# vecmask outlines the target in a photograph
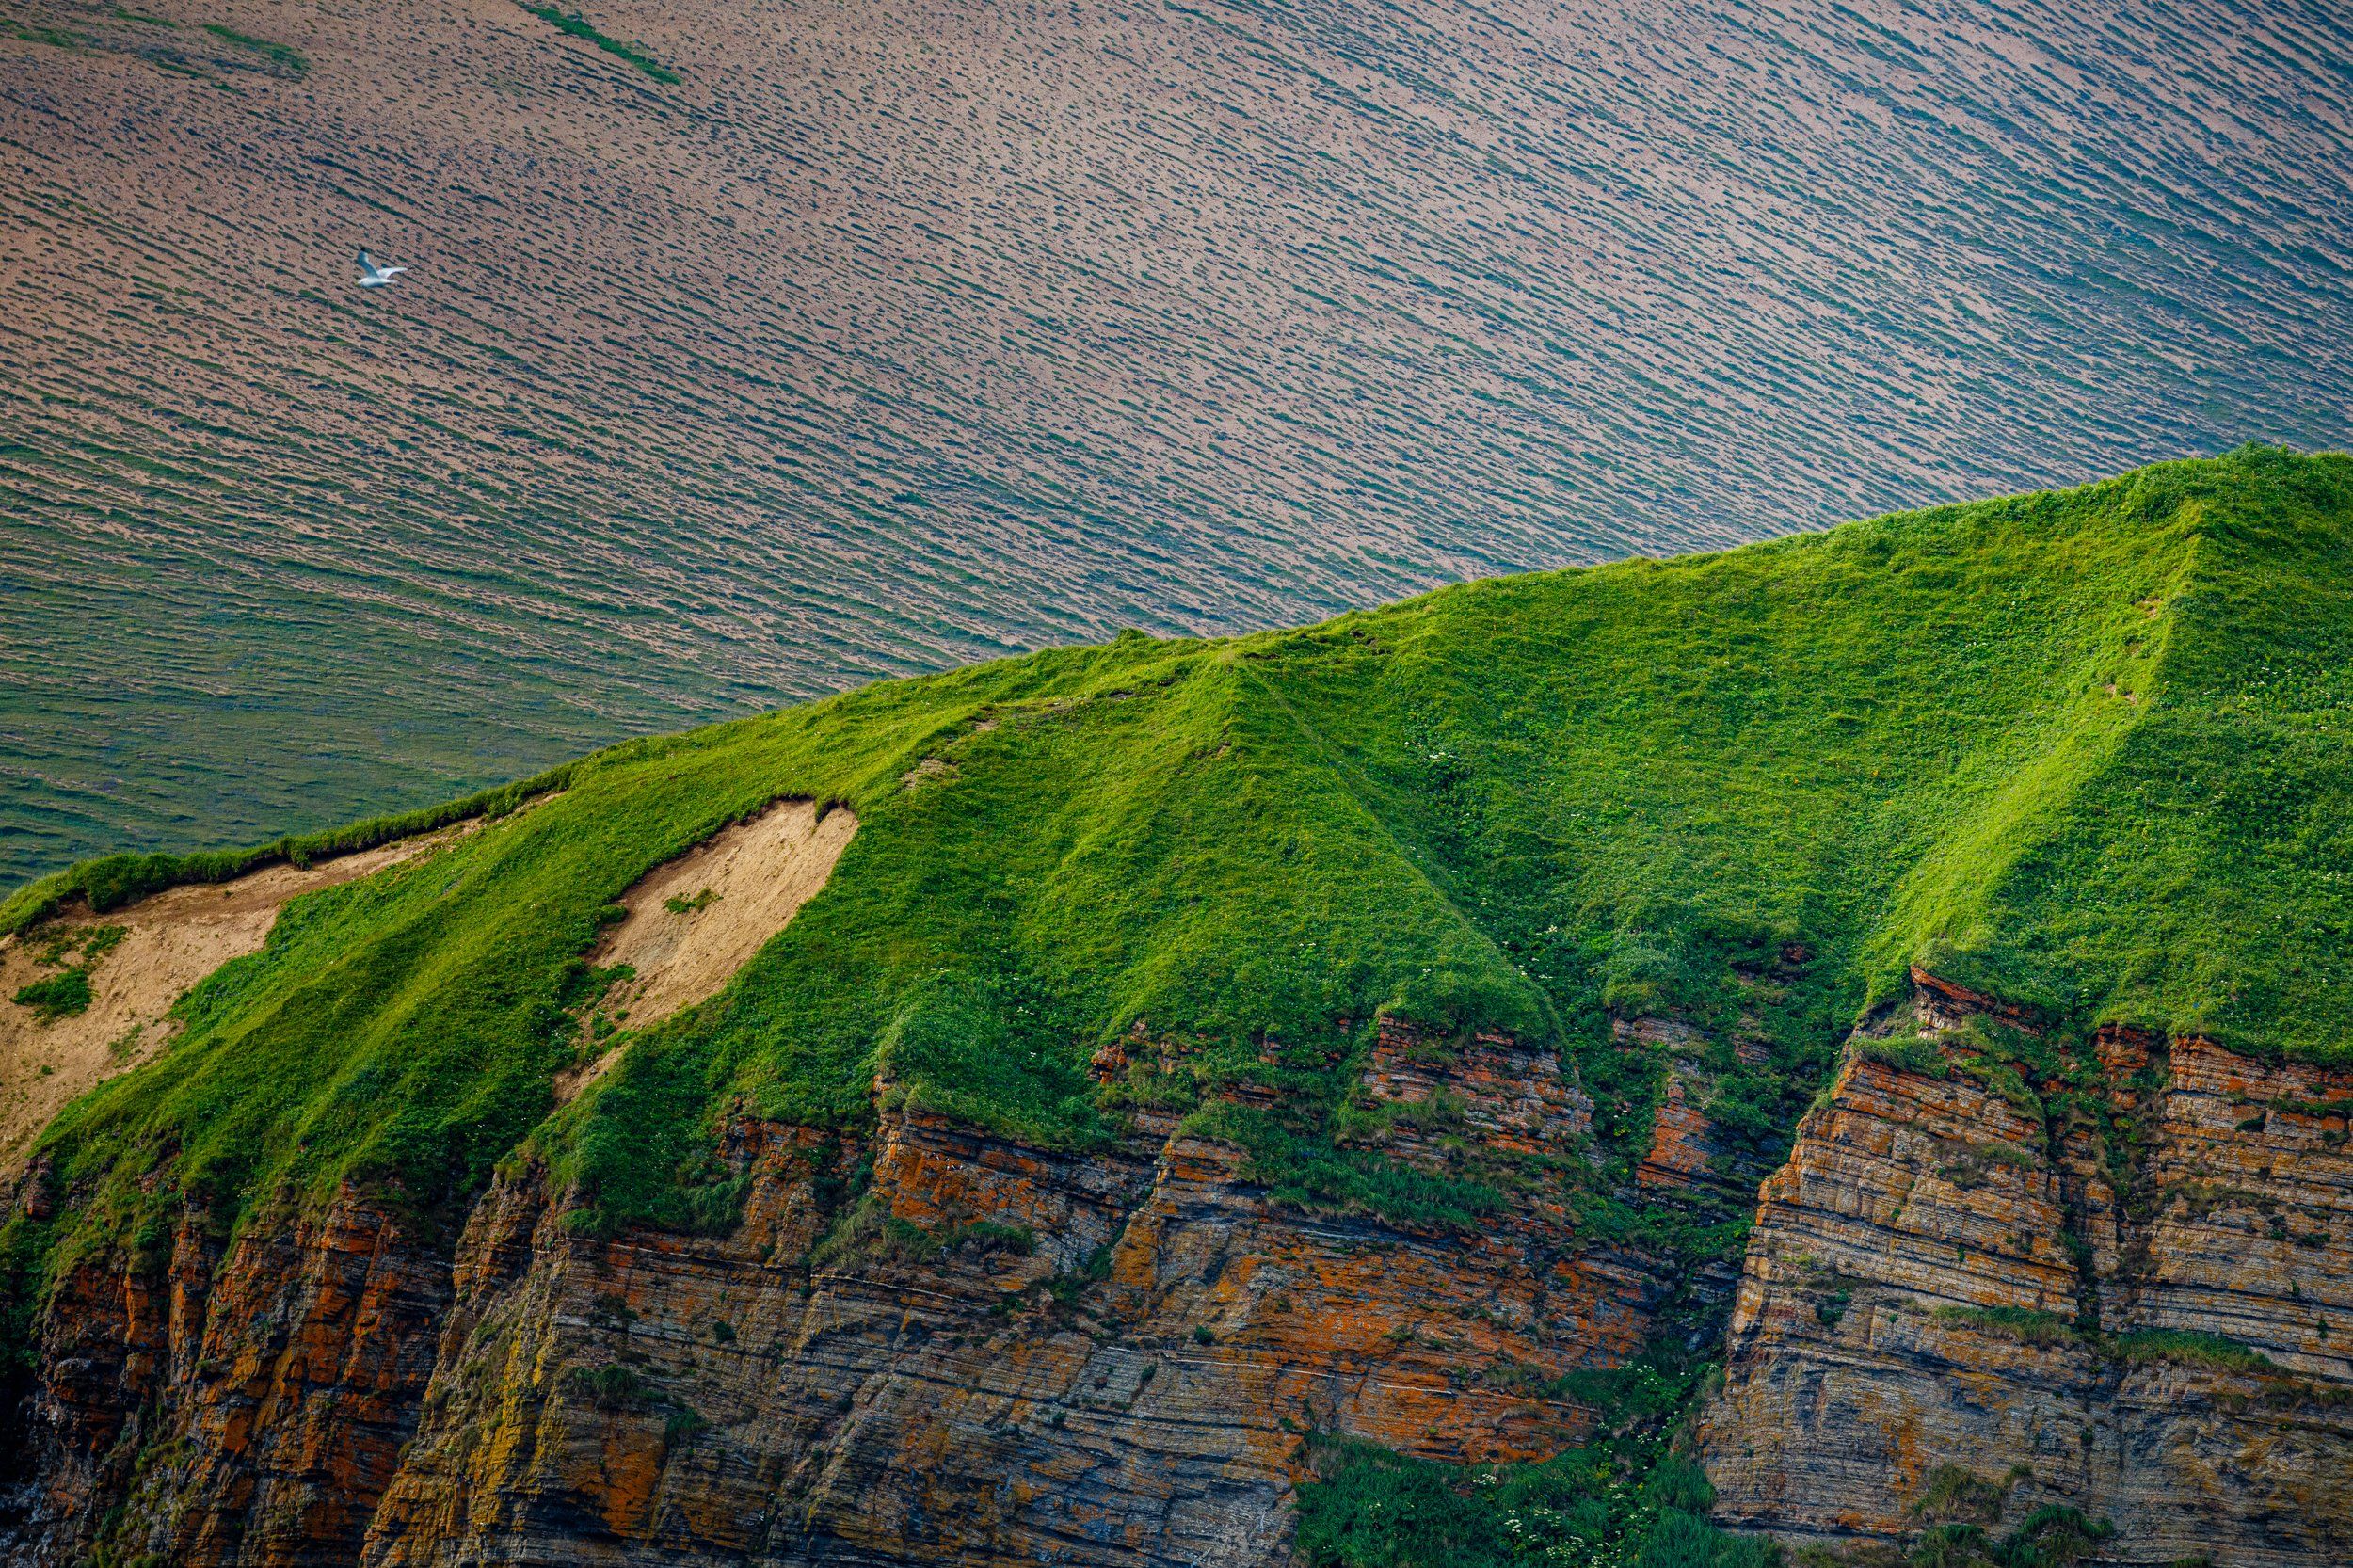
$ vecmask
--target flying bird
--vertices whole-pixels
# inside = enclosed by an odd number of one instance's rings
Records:
[[[363,248],[358,254],[358,264],[361,271],[358,285],[363,288],[382,287],[390,283],[395,275],[409,269],[404,265],[382,266],[375,263]]]

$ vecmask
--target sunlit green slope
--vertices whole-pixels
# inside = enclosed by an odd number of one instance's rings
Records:
[[[1744,1065],[1722,1045],[1717,1116],[1774,1151],[1860,1009],[1899,984],[1909,962],[2044,1008],[2063,1027],[2115,1017],[2212,1034],[2242,1049],[2353,1060],[2353,460],[2251,450],[2064,492],[1895,517],[1720,554],[1472,584],[1302,631],[1210,643],[1122,639],[911,680],[590,758],[562,773],[559,792],[426,859],[292,904],[262,954],[231,965],[186,1001],[187,1034],[166,1057],[77,1102],[45,1137],[60,1217],[8,1233],[20,1309],[60,1250],[129,1238],[181,1189],[207,1192],[225,1224],[350,1176],[447,1217],[527,1138],[585,1184],[604,1223],[726,1224],[734,1190],[703,1173],[715,1119],[735,1106],[824,1122],[860,1121],[879,1056],[909,1091],[970,1120],[1081,1144],[1112,1127],[1083,1071],[1095,1045],[1135,1021],[1199,1040],[1208,1075],[1268,1075],[1288,1091],[1279,1112],[1221,1123],[1293,1197],[1449,1222],[1504,1200],[1474,1180],[1438,1183],[1331,1144],[1351,1069],[1321,1065],[1382,1008],[1445,1031],[1490,1025],[1558,1039],[1597,1094],[1605,1140],[1641,1124],[1662,1067],[1608,1047],[1609,1015],[1674,1013],[1724,1031],[1744,1004],[1768,1060]],[[602,910],[648,869],[779,794],[847,802],[862,824],[826,888],[719,999],[652,1032],[579,1104],[548,1121]],[[3,918],[18,924],[78,885],[104,899],[222,863],[104,865],[19,894]],[[1800,984],[1737,999],[1733,967],[1797,944],[1808,953]],[[1270,1034],[1298,1065],[1259,1063]]]

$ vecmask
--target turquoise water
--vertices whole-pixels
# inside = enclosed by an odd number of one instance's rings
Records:
[[[301,50],[298,80],[223,54],[162,71],[131,23],[88,21],[88,50],[0,42],[0,878],[110,847],[229,843],[441,797],[609,740],[782,703],[868,679],[1137,628],[1177,634],[1290,622],[1470,575],[1729,544],[1882,510],[2069,482],[2247,440],[2344,446],[2353,400],[2353,25],[2341,7],[2188,5],[910,5],[605,6],[590,16],[682,73],[671,88],[535,23],[426,4],[399,30],[273,8],[231,24]],[[358,243],[413,267],[395,288],[359,295],[345,264]]]

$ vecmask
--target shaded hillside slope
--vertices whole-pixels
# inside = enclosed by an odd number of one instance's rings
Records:
[[[1205,644],[1122,638],[901,683],[585,759],[537,802],[409,864],[292,904],[265,947],[195,989],[169,1053],[76,1102],[41,1141],[40,1194],[6,1230],[12,1346],[29,1355],[43,1290],[77,1261],[152,1248],[191,1207],[224,1237],[368,1191],[446,1235],[500,1166],[543,1165],[573,1199],[569,1233],[727,1232],[747,1190],[719,1144],[735,1118],[865,1133],[879,1077],[894,1115],[931,1115],[1037,1149],[1111,1151],[1144,1109],[1184,1114],[1280,1205],[1446,1232],[1514,1210],[1509,1180],[1475,1165],[1431,1169],[1345,1136],[1377,1015],[1441,1040],[1497,1031],[1547,1049],[1593,1097],[1598,1161],[1563,1174],[1587,1245],[1624,1240],[1695,1269],[1737,1255],[1747,1223],[1739,1194],[1673,1208],[1628,1197],[1672,1075],[1667,1050],[1628,1049],[1613,1023],[1666,1019],[1712,1040],[1703,1113],[1748,1167],[1774,1163],[1860,1011],[1900,991],[1910,964],[2071,1021],[2205,1036],[2236,1052],[2327,1063],[2352,1061],[2353,685],[2353,462],[2252,449],[2064,492],[1895,517],[1714,555],[1473,584],[1301,631]],[[632,882],[722,826],[786,795],[850,805],[860,822],[826,888],[714,1000],[639,1033],[580,1101],[550,1116],[600,984],[582,960]],[[1103,1080],[1101,1051],[1142,1035],[1185,1043],[1184,1068]]]

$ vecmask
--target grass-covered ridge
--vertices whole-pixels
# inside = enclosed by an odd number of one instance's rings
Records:
[[[562,788],[570,769],[561,767],[436,807],[368,820],[322,832],[287,836],[262,846],[186,854],[120,854],[94,858],[25,885],[0,901],[0,935],[20,934],[74,900],[100,914],[170,887],[224,883],[276,863],[302,865],[405,840],[475,817],[501,817],[537,796]]]
[[[1630,1146],[1662,1068],[1609,1044],[1609,1014],[1667,1013],[1765,1045],[1761,1064],[1719,1049],[1718,1117],[1777,1147],[1857,1011],[1915,961],[2067,1017],[2201,1031],[2240,1049],[2352,1060],[2353,461],[2253,450],[2062,492],[1883,519],[1723,553],[1476,583],[1303,630],[1203,643],[1123,638],[901,682],[583,760],[544,798],[417,862],[291,904],[264,952],[231,965],[186,1000],[187,1035],[165,1057],[76,1102],[42,1140],[62,1217],[7,1235],[20,1306],[62,1250],[140,1241],[182,1191],[202,1194],[220,1223],[355,1178],[447,1217],[529,1136],[585,1188],[604,1223],[727,1224],[728,1190],[705,1173],[714,1122],[737,1108],[831,1124],[862,1121],[874,1069],[945,1111],[1043,1141],[1084,1144],[1112,1127],[1082,1069],[1095,1045],[1135,1021],[1198,1040],[1207,1072],[1257,1072],[1265,1036],[1299,1048],[1280,1076],[1297,1111],[1262,1138],[1304,1193],[1475,1216],[1495,1193],[1422,1192],[1379,1169],[1321,1157],[1351,1071],[1313,1064],[1381,1008],[1443,1031],[1492,1025],[1559,1040]],[[550,1123],[552,1077],[573,1061],[582,963],[611,903],[645,871],[774,797],[846,803],[862,821],[829,886],[721,997],[641,1039],[589,1096]],[[172,880],[171,867],[100,862],[19,894],[9,919],[74,892]],[[1804,953],[1800,980],[1759,987],[1739,979],[1785,950]]]

